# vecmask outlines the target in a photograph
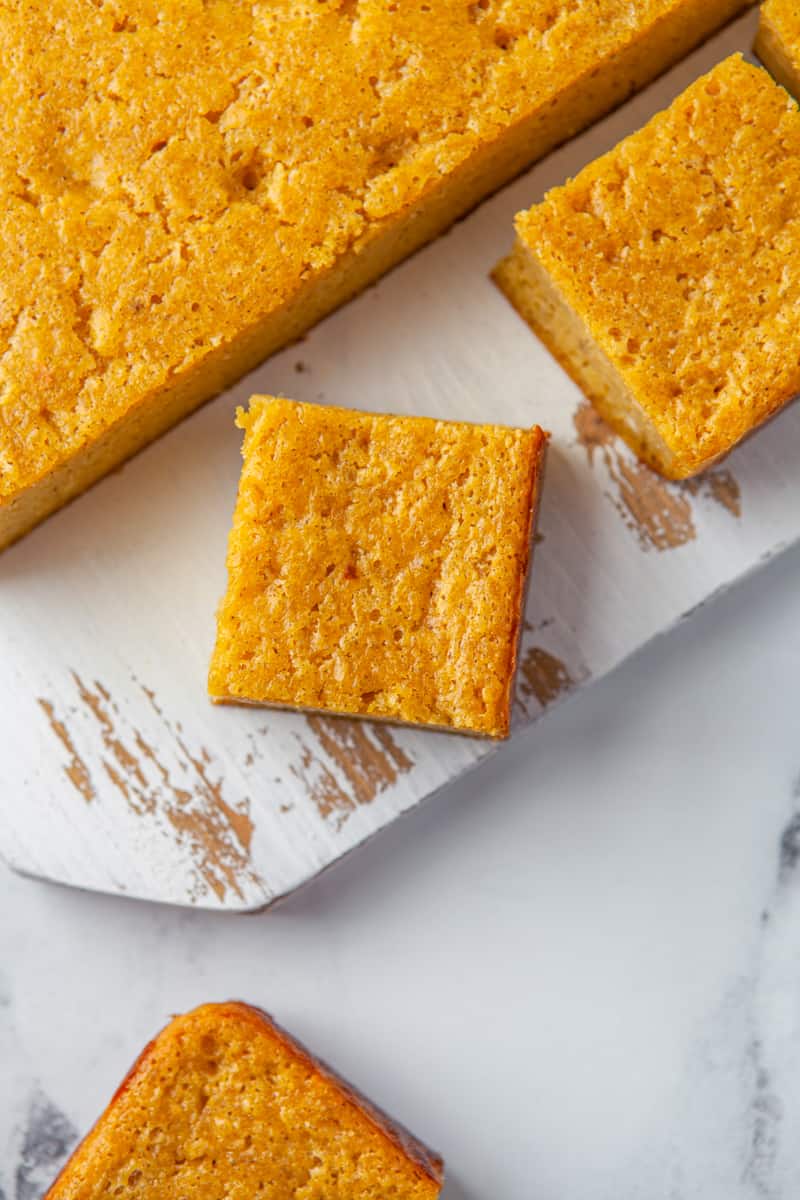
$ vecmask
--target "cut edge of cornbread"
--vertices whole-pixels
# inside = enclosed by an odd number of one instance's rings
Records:
[[[784,40],[777,23],[773,19],[773,5],[767,0],[761,6],[759,14],[759,25],[753,49],[755,53],[777,82],[796,98],[800,98],[800,75],[797,64]]]
[[[510,255],[499,263],[492,274],[495,282],[591,401],[602,418],[620,435],[643,461],[672,481],[690,478],[713,467],[798,395],[796,376],[779,378],[757,392],[757,404],[750,401],[745,383],[703,429],[703,441],[697,439],[697,421],[706,421],[705,402],[695,396],[689,422],[670,417],[651,401],[652,386],[640,369],[629,384],[624,358],[620,366],[608,351],[604,317],[596,318],[599,298],[620,293],[619,280],[599,285],[595,273],[582,271],[586,261],[579,257],[552,258],[547,223],[563,199],[574,195],[588,180],[593,187],[621,162],[637,161],[636,151],[674,120],[682,120],[682,108],[702,90],[713,96],[735,84],[767,114],[767,126],[761,127],[754,117],[744,121],[735,108],[719,117],[731,116],[743,131],[754,125],[770,137],[775,116],[797,122],[797,105],[793,98],[759,66],[748,63],[735,52],[693,83],[665,109],[607,153],[585,167],[576,178],[551,191],[542,203],[516,216],[516,242]],[[739,185],[744,197],[752,196],[750,177]],[[654,388],[664,384],[664,375],[654,368]],[[650,320],[660,322],[658,306]],[[745,321],[739,332],[743,335],[751,326]],[[793,355],[783,361],[793,365]]]
[[[536,424],[524,431],[532,436],[530,460],[527,466],[527,490],[524,502],[526,524],[521,543],[522,550],[520,568],[516,578],[516,591],[509,604],[512,620],[508,641],[509,649],[508,671],[505,677],[505,697],[501,714],[492,729],[424,721],[405,720],[400,716],[332,707],[323,707],[263,699],[252,699],[233,694],[215,685],[223,669],[219,657],[219,626],[208,674],[208,695],[213,704],[260,708],[365,721],[502,741],[509,735],[520,642],[533,553],[533,541],[541,495],[549,434]],[[251,412],[259,406],[282,401],[280,397],[258,395],[250,398],[249,411],[238,410],[236,423],[248,433]],[[410,417],[412,421],[437,424],[436,417]],[[241,453],[246,457],[246,436]],[[224,596],[219,607],[220,614],[226,601]],[[341,409],[342,414],[351,415],[351,410]],[[445,424],[464,424],[449,421]]]
[[[142,396],[116,423],[0,502],[0,550],[4,549],[263,360],[300,336],[319,320],[375,281],[378,277],[446,229],[449,225],[540,157],[624,101],[749,4],[753,0],[688,0],[656,19],[647,30],[635,32],[626,46],[571,81],[557,97],[544,97],[534,110],[506,128],[433,186],[412,205],[373,227],[324,274],[310,277],[283,308],[272,312],[181,374],[170,376],[161,387]]]
[[[674,468],[675,456],[635,399],[620,373],[592,337],[584,322],[564,298],[548,273],[519,236],[511,253],[497,264],[491,277],[513,306],[575,382],[594,404],[603,419],[628,442],[644,461],[668,478],[682,478],[686,474]]]
[[[442,733],[454,736],[466,736],[488,741],[502,741],[508,738],[510,730],[510,719],[496,732],[429,722],[421,723],[390,716],[337,709],[306,706],[265,700],[260,702],[231,695],[209,693],[209,698],[214,705],[234,707],[263,709],[272,711],[333,718],[340,720],[366,721],[370,724],[375,724]],[[515,650],[513,679],[516,678],[516,652]]]
[[[44,1200],[59,1200],[76,1181],[71,1178],[84,1166],[96,1143],[100,1142],[107,1117],[137,1083],[162,1038],[176,1034],[190,1022],[212,1017],[219,1021],[236,1020],[249,1024],[276,1041],[289,1055],[303,1063],[311,1074],[321,1078],[338,1092],[343,1103],[352,1107],[372,1126],[376,1134],[402,1155],[425,1183],[430,1184],[430,1198],[438,1196],[444,1181],[444,1163],[442,1158],[413,1135],[401,1124],[375,1105],[357,1089],[326,1064],[320,1060],[261,1009],[241,1001],[231,1001],[205,1004],[181,1016],[176,1016],[143,1049],[117,1089],[106,1109],[86,1136],[78,1145],[44,1196]]]

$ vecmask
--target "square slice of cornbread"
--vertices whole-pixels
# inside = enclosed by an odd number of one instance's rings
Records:
[[[538,428],[518,429],[365,413],[256,396],[237,420],[245,431],[243,469],[228,552],[228,589],[218,614],[217,640],[210,667],[209,692],[214,701],[277,705],[434,726],[493,737],[507,736],[533,521],[546,435]]]
[[[313,1200],[435,1200],[442,1186],[443,1161],[314,1058],[260,1010],[238,1002],[205,1005],[173,1020],[144,1050],[92,1131],[78,1147],[44,1200],[104,1200],[111,1196],[128,1200]]]
[[[793,0],[765,0],[759,11],[759,26],[754,48],[756,53],[778,82],[796,97],[800,98],[800,6]]]
[[[571,136],[675,61],[746,4],[746,0],[454,0],[278,0],[256,5],[230,0],[13,0],[0,6],[0,157],[0,549],[275,350],[292,340],[560,141]]]
[[[644,127],[516,219],[516,248],[495,270],[495,279],[515,306],[595,404],[602,417],[651,465],[670,479],[690,476],[707,467],[800,392],[800,111],[766,72],[734,55],[696,82]]]

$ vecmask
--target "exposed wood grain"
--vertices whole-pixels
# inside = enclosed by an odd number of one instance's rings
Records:
[[[730,27],[634,102],[554,154],[444,237],[315,330],[304,342],[301,372],[295,348],[287,350],[0,558],[0,729],[0,850],[17,868],[65,883],[166,902],[236,911],[256,909],[295,889],[494,750],[494,745],[470,738],[316,716],[209,705],[204,691],[215,609],[224,586],[224,552],[241,461],[232,410],[253,392],[272,392],[372,409],[547,426],[553,434],[523,636],[513,726],[515,733],[591,679],[599,679],[633,651],[800,537],[800,407],[790,408],[703,480],[673,487],[653,476],[609,432],[487,278],[488,270],[510,246],[512,216],[667,104],[690,78],[752,40],[754,14]]]
[[[254,827],[248,798],[232,803],[223,794],[223,779],[211,777],[212,756],[204,746],[192,750],[176,725],[165,714],[153,690],[140,683],[139,688],[164,730],[160,751],[146,739],[140,730],[125,720],[109,689],[96,679],[90,685],[74,670],[68,672],[75,686],[78,703],[73,709],[73,723],[80,716],[92,722],[101,747],[100,762],[108,787],[95,789],[85,762],[78,755],[66,723],[55,716],[54,704],[44,698],[39,701],[53,732],[71,756],[64,770],[83,799],[94,800],[100,791],[104,804],[120,798],[137,818],[153,818],[170,828],[177,842],[188,847],[196,872],[191,894],[199,900],[209,889],[222,902],[229,892],[243,899],[245,878],[258,883],[258,877],[251,867],[250,854]],[[171,743],[183,772],[179,781],[166,762],[165,745]]]
[[[46,715],[51,729],[69,755],[69,761],[63,768],[64,773],[86,802],[91,802],[95,797],[95,791],[87,766],[76,751],[65,723],[56,714],[54,705],[50,700],[40,697],[37,702]]]

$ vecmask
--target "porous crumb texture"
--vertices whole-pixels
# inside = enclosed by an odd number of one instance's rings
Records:
[[[0,546],[6,544],[221,387],[370,281],[540,154],[627,96],[740,8],[743,0],[440,0],[271,0],[263,3],[199,0],[14,0],[0,5],[0,405]]]
[[[710,464],[800,391],[800,115],[794,101],[762,70],[734,55],[703,76],[646,126],[518,218],[519,250],[529,259],[528,282],[544,294],[535,272],[546,278],[554,320],[541,308],[544,337],[594,399],[606,399],[601,411],[639,451],[648,448],[654,465],[674,478],[690,475]],[[600,397],[595,385],[604,371],[618,382]],[[574,327],[576,321],[584,332],[589,351]]]
[[[759,26],[755,46],[755,51],[779,83],[788,89],[796,98],[800,98],[800,7],[795,0],[765,0],[759,11]]]
[[[48,1193],[45,1200],[98,1200],[102,1197],[129,1197],[133,1200],[354,1200],[428,1200],[439,1195],[442,1175],[441,1162],[319,1065],[260,1012],[240,1003],[208,1005],[175,1019],[144,1052],[97,1125],[82,1144]]]
[[[368,414],[257,396],[239,420],[245,431],[243,471],[228,552],[229,587],[218,616],[218,633],[208,686],[213,699],[286,705],[439,726],[494,736],[506,736],[539,464],[545,438],[541,431]]]

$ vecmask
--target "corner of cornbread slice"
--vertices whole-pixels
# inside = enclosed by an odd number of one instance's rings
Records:
[[[371,0],[280,0],[256,5],[230,0],[126,0],[126,4],[28,0],[0,6],[0,44],[7,69],[0,73],[0,546],[5,547],[270,353],[291,341],[547,151],[626,98],[745,6],[748,0],[600,0],[554,4],[549,0],[438,0],[433,4]]]
[[[763,71],[734,54],[688,88],[670,107],[516,220],[515,250],[494,270],[495,281],[612,426],[643,459],[669,478],[685,478],[707,468],[800,391],[800,113],[791,98]]]
[[[98,1200],[110,1196],[143,1200],[217,1200],[221,1197],[273,1197],[277,1200],[324,1197],[328,1200],[382,1200],[388,1194],[400,1200],[432,1200],[439,1195],[443,1177],[443,1162],[316,1060],[260,1010],[238,1002],[205,1005],[175,1019],[144,1050],[97,1124],[76,1150],[44,1200]]]
[[[759,25],[754,47],[755,52],[776,80],[796,97],[800,99],[800,9],[794,0],[765,0],[759,11]]]
[[[507,736],[533,521],[546,435],[542,431],[359,412],[268,397],[252,397],[249,410],[237,419],[245,431],[243,469],[228,551],[228,589],[218,614],[217,640],[210,667],[209,692],[214,701],[277,705],[433,726],[494,737]]]

